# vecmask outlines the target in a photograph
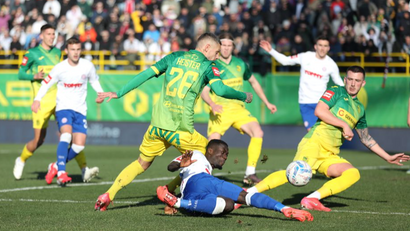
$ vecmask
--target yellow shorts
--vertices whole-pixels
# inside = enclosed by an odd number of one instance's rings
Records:
[[[230,108],[222,112],[215,115],[210,111],[210,119],[208,123],[208,136],[214,133],[218,133],[222,135],[228,130],[231,126],[237,130],[242,134],[245,134],[241,128],[242,126],[251,122],[258,122],[256,118],[252,116],[250,112],[246,108],[242,107],[236,107],[234,108]]]
[[[36,129],[40,129],[47,128],[48,126],[48,122],[51,116],[55,114],[56,102],[56,96],[57,90],[56,86],[52,86],[48,91],[45,96],[41,99],[40,106],[40,110],[36,113],[32,112],[33,128]],[[36,82],[32,82],[33,92],[34,96],[33,98],[36,96],[38,91],[41,86],[41,84]]]
[[[156,157],[162,155],[165,150],[172,146],[176,147],[182,154],[187,150],[196,150],[200,151],[205,154],[206,148],[208,141],[207,139],[195,130],[193,134],[186,132],[179,131],[173,132],[161,129],[150,125],[147,131],[144,136],[143,141],[139,149],[141,153],[140,157],[145,161],[150,162]]]
[[[298,160],[302,160],[308,163],[311,166],[313,174],[314,173],[318,172],[327,176],[327,171],[330,165],[340,163],[351,163],[339,156],[340,149],[335,149],[331,152],[329,147],[326,147],[326,144],[322,143],[319,136],[312,135],[312,138],[303,138],[299,144],[296,155],[294,161]]]

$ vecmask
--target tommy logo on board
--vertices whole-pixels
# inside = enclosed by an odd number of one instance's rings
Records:
[[[220,76],[220,72],[218,68],[216,67],[212,67],[212,72],[213,70],[214,75],[219,77]]]
[[[335,93],[332,91],[328,90],[323,94],[322,98],[328,101],[332,98]]]

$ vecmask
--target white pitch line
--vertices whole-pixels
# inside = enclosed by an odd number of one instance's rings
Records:
[[[53,185],[49,186],[42,186],[28,187],[20,188],[6,189],[0,190],[0,193],[4,193],[22,191],[35,190],[52,189],[59,188],[61,187],[56,185]],[[91,183],[80,183],[68,184],[67,188],[68,187],[84,187],[91,186],[108,185],[113,184],[113,181],[105,181],[107,182]],[[174,178],[175,177],[160,177],[158,178],[153,178],[141,179],[133,180],[132,183],[140,183],[144,182],[155,181],[170,180]],[[368,170],[385,169],[389,169],[393,167],[391,166],[366,166],[362,167],[358,167],[359,170]],[[242,171],[238,171],[236,172],[229,172],[215,173],[214,176],[240,175],[245,173]],[[281,169],[272,170],[268,170],[264,169],[266,170],[258,170],[255,172],[260,173],[273,172]],[[392,166],[395,168],[408,168],[405,166],[399,166],[401,167]]]
[[[348,213],[365,214],[382,215],[399,215],[410,216],[410,213],[399,213],[395,212],[387,213],[376,212],[364,211],[357,211],[341,210],[333,210],[330,212],[343,213]]]

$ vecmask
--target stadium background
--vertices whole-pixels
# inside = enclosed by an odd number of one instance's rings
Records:
[[[408,1],[367,1],[339,1],[309,1],[199,1],[113,0],[105,1],[81,0],[21,1],[1,1],[0,28],[0,143],[24,143],[33,135],[26,132],[31,123],[30,105],[32,101],[29,82],[17,80],[17,70],[25,50],[37,45],[40,41],[38,35],[41,24],[50,23],[56,26],[58,34],[56,46],[63,49],[66,38],[76,35],[83,41],[84,57],[93,61],[99,71],[103,88],[110,91],[116,90],[136,74],[169,52],[194,48],[196,36],[206,31],[218,33],[225,31],[231,32],[235,37],[235,54],[245,60],[253,70],[270,100],[278,106],[278,112],[273,115],[268,114],[258,98],[247,107],[263,125],[266,139],[264,148],[294,148],[305,133],[301,120],[297,102],[298,78],[298,67],[284,67],[279,65],[258,47],[259,40],[267,38],[278,51],[291,55],[312,49],[316,35],[326,34],[331,42],[330,56],[338,63],[342,74],[346,67],[355,64],[363,66],[368,73],[367,84],[361,95],[361,100],[366,106],[370,132],[381,145],[390,151],[410,151],[410,145],[405,141],[410,135],[406,122],[409,85],[410,22]],[[151,109],[158,96],[161,78],[147,83],[120,100],[99,106],[92,102],[95,94],[91,89],[88,100],[89,144],[119,144],[138,145],[150,119]],[[200,100],[196,108],[196,128],[205,136],[208,107]],[[224,138],[234,147],[245,147],[248,138],[230,130]],[[344,148],[364,149],[357,138],[346,144]],[[381,88],[386,61],[389,63],[386,88]],[[45,142],[56,144],[56,136],[49,135]],[[55,124],[51,123],[52,131],[57,131]]]

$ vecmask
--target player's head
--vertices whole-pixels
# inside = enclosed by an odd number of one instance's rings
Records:
[[[221,41],[221,49],[220,54],[223,59],[227,59],[231,57],[232,55],[233,50],[235,46],[234,43],[234,39],[232,35],[228,33],[224,32],[226,33],[222,33],[219,37],[220,43]]]
[[[81,43],[78,38],[74,37],[72,37],[66,41],[66,45],[65,52],[67,53],[67,57],[69,61],[70,64],[74,64],[75,65],[77,64],[80,58],[81,52]]]
[[[227,144],[224,141],[216,139],[210,140],[206,148],[206,153],[205,155],[208,161],[209,161],[213,168],[222,169],[223,164],[224,165],[229,153],[229,149]]]
[[[41,27],[40,39],[41,37],[42,41],[41,43],[44,48],[49,49],[53,46],[53,44],[55,37],[55,29],[52,25],[48,24],[46,24]]]
[[[211,33],[204,33],[198,38],[197,43],[196,50],[197,50],[204,54],[205,57],[209,60],[213,61],[217,59],[220,51],[220,42],[217,36]]]
[[[349,95],[353,96],[351,97],[356,97],[361,88],[365,85],[365,71],[362,67],[358,66],[349,66],[346,72],[346,75],[344,79],[345,88]]]
[[[318,38],[317,36],[316,42],[314,46],[316,53],[316,57],[320,59],[321,59],[325,58],[327,54],[330,49],[330,46],[328,38],[325,36],[319,36]]]

